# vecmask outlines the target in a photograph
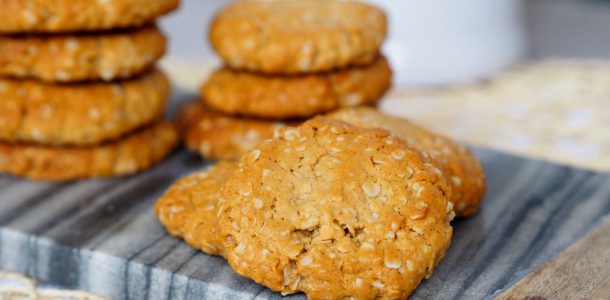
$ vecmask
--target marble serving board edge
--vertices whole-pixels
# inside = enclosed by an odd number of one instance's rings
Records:
[[[70,288],[84,289],[118,299],[195,299],[204,297],[215,299],[281,298],[277,294],[233,273],[223,259],[206,255],[189,247],[179,240],[167,235],[155,219],[152,207],[155,200],[171,182],[182,174],[201,168],[202,164],[197,157],[182,151],[148,172],[122,180],[97,180],[60,185],[30,182],[11,178],[1,178],[0,201],[6,204],[10,199],[4,199],[7,191],[28,191],[27,198],[0,208],[0,268],[21,272],[45,282]],[[413,298],[464,299],[490,298],[509,286],[592,229],[610,210],[610,177],[595,173],[506,155],[487,150],[475,150],[483,161],[490,179],[490,190],[483,211],[471,218],[455,221],[455,239],[447,256],[433,276],[419,287]],[[102,191],[85,199],[75,196]],[[467,261],[468,267],[460,268]],[[508,176],[501,179],[498,174]]]
[[[596,228],[535,270],[528,274],[498,296],[497,300],[536,299],[594,299],[605,300],[610,299],[610,246],[610,218],[606,217]]]

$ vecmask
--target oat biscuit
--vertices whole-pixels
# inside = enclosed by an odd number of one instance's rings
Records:
[[[290,76],[268,76],[223,68],[214,72],[201,89],[202,100],[210,107],[224,113],[267,118],[281,119],[299,117],[307,117],[326,112],[342,107],[347,107],[376,104],[391,85],[392,72],[386,59],[380,55],[372,64],[364,66],[326,73]]]
[[[89,31],[131,27],[135,27],[152,22],[156,18],[177,8],[180,0],[0,0],[0,33],[59,32]]]
[[[430,275],[450,244],[452,229],[449,223],[453,217],[452,207],[446,196],[450,191],[442,174],[425,156],[392,134],[382,129],[367,129],[353,126],[338,120],[315,118],[298,127],[287,127],[278,131],[276,138],[268,140],[241,158],[239,167],[233,172],[224,186],[221,195],[226,201],[219,214],[221,236],[228,261],[235,271],[284,294],[302,291],[311,299],[345,299],[352,297],[359,299],[405,299],[422,280]]]
[[[430,131],[402,118],[388,115],[371,108],[353,108],[340,110],[327,115],[327,117],[341,120],[360,127],[376,127],[391,131],[410,145],[428,154],[437,162],[439,167],[446,175],[449,185],[453,190],[453,198],[454,210],[458,216],[469,216],[478,210],[486,190],[484,170],[478,160],[469,152],[467,148],[445,137]]]
[[[165,76],[158,71],[152,71],[140,77],[112,83],[92,83],[71,85],[55,84],[46,84],[34,81],[28,81],[0,79],[0,142],[28,142],[55,145],[89,145],[99,143],[105,140],[115,138],[155,120],[163,113],[169,92],[169,83]]]
[[[178,120],[181,130],[183,139],[188,149],[199,152],[204,158],[217,159],[238,160],[245,153],[253,148],[266,139],[271,138],[276,130],[287,125],[288,123],[235,117],[212,111],[207,108],[200,101],[196,101],[187,104],[181,110]],[[290,122],[289,125],[295,124],[295,122]]]
[[[235,69],[243,69],[260,72],[278,74],[292,74],[327,71],[352,65],[363,65],[373,61],[386,36],[387,22],[385,15],[380,9],[360,2],[331,0],[327,1],[313,0],[305,1],[242,1],[228,6],[217,15],[211,26],[210,39],[212,45],[229,66]]]
[[[221,161],[205,170],[188,175],[175,182],[157,202],[155,207],[158,218],[172,235],[182,238],[190,245],[213,255],[224,255],[221,242],[218,237],[217,226],[217,213],[223,202],[219,195],[222,187],[231,173],[237,166],[237,162]]]
[[[168,155],[176,147],[178,140],[178,133],[173,124],[165,122],[164,121],[130,134],[120,139],[99,145],[83,147],[57,147],[26,144],[14,144],[0,143],[0,172],[35,179],[58,181],[63,181],[94,177],[116,176],[129,175],[148,168]]]
[[[0,36],[0,76],[16,78],[32,78],[48,82],[74,82],[92,80],[101,80],[108,81],[136,76],[149,69],[165,52],[165,38],[156,26],[147,26],[142,28],[109,32],[93,33],[45,35],[12,35]]]

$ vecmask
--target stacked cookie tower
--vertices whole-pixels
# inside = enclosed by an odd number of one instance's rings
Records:
[[[162,120],[170,89],[168,79],[154,67],[155,63],[165,52],[165,38],[153,22],[158,17],[176,8],[179,0],[115,0],[99,1],[77,0],[42,0],[0,1],[0,106],[0,172],[38,179],[53,180],[67,180],[90,177],[126,175],[145,169],[169,154],[177,142],[177,134],[173,125]]]
[[[293,125],[313,116],[345,107],[376,104],[390,86],[392,74],[387,61],[379,52],[386,35],[386,17],[380,9],[363,3],[352,1],[244,1],[233,4],[220,11],[213,22],[210,31],[210,42],[225,62],[225,66],[215,71],[201,88],[201,101],[188,104],[182,111],[180,118],[187,146],[208,158],[235,159],[267,138],[272,137],[275,130],[287,124]]]

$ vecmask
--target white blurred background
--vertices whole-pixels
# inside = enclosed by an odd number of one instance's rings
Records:
[[[610,3],[606,1],[581,0],[369,0],[385,8],[390,20],[390,34],[383,51],[389,56],[396,71],[396,84],[401,85],[432,85],[456,83],[483,77],[523,59],[547,57],[610,57],[610,39],[606,36],[610,30]],[[170,57],[206,59],[215,56],[207,42],[207,26],[216,11],[231,0],[182,0],[181,9],[163,21],[162,25],[170,37]]]

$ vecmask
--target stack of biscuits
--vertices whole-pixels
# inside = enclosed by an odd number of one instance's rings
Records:
[[[484,172],[479,162],[464,146],[404,119],[385,114],[372,107],[390,86],[391,72],[379,49],[386,32],[384,14],[376,8],[355,1],[313,0],[273,1],[241,1],[221,11],[211,27],[211,41],[227,65],[214,73],[202,88],[202,102],[189,103],[182,111],[181,118],[188,147],[198,149],[205,157],[222,158],[215,166],[186,176],[175,182],[156,204],[156,215],[170,233],[209,254],[223,256],[235,272],[283,294],[304,292],[309,299],[404,299],[412,293],[421,281],[430,276],[447,251],[452,237],[451,221],[455,216],[466,217],[478,211],[486,189]],[[322,115],[302,121],[316,113]]]
[[[155,62],[165,53],[166,39],[154,23],[156,18],[177,8],[179,0],[107,0],[103,1],[77,0],[0,0],[0,116],[0,172],[37,179],[50,180],[69,180],[92,177],[128,175],[147,168],[167,156],[177,143],[178,135],[173,125],[162,119],[170,90],[168,79],[155,68]]]
[[[345,107],[375,105],[390,87],[392,74],[389,64],[380,52],[380,48],[386,36],[387,21],[383,11],[370,5],[353,1],[241,1],[225,7],[218,13],[211,26],[209,35],[211,43],[224,62],[224,66],[212,73],[202,87],[200,93],[201,99],[188,104],[182,109],[179,118],[185,141],[189,149],[200,152],[206,158],[235,160],[262,141],[273,136],[273,132],[280,127],[302,123],[305,119]]]

